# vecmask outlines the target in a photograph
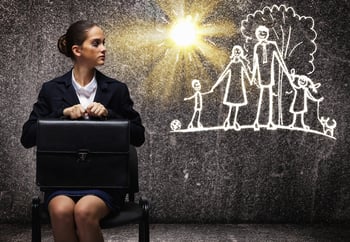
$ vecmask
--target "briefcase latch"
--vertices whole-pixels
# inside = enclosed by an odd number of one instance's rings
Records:
[[[88,151],[86,150],[80,150],[76,153],[78,154],[77,162],[80,163],[84,163],[88,162]]]

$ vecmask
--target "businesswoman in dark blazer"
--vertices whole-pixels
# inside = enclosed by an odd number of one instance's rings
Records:
[[[127,86],[123,83],[105,76],[94,67],[104,65],[106,54],[105,37],[101,28],[89,21],[78,21],[70,26],[67,31],[58,41],[59,51],[73,60],[73,69],[67,73],[43,84],[37,100],[29,117],[23,127],[21,141],[24,147],[29,148],[36,145],[36,123],[39,118],[97,119],[121,118],[130,120],[130,137],[132,145],[139,146],[144,143],[144,129],[139,115],[133,108],[133,102],[130,97]],[[62,190],[45,194],[45,200],[48,205],[55,242],[63,242],[88,241],[95,242],[104,241],[99,225],[99,221],[111,212],[117,212],[124,202],[125,194],[119,191],[85,190],[74,191],[70,190],[66,191]]]

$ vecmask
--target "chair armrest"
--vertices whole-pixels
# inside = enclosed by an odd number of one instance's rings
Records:
[[[144,216],[147,216],[148,218],[149,214],[150,204],[148,200],[146,198],[142,197],[140,197],[139,201],[139,205],[140,205],[143,211]]]
[[[40,201],[41,203],[39,196],[34,196],[32,199],[32,220],[38,221],[38,218],[40,222]]]
[[[32,205],[40,205],[40,201],[41,201],[39,196],[35,195],[37,196],[33,196],[32,201]]]

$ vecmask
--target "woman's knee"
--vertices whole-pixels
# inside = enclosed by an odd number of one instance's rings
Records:
[[[62,197],[54,197],[50,202],[48,208],[49,208],[49,212],[51,219],[60,220],[66,222],[70,221],[75,218],[73,217],[74,213],[74,203],[70,198]]]
[[[89,196],[91,197],[85,197],[80,200],[79,201],[76,205],[74,211],[74,216],[77,226],[80,224],[95,226],[98,226],[99,224],[100,219],[106,215],[104,210],[108,209],[102,200],[100,202],[100,198]],[[105,206],[106,208],[103,207]]]
[[[84,206],[78,205],[80,206],[76,206],[74,212],[74,216],[76,223],[80,223],[85,222],[85,223],[90,222],[94,220],[95,220],[94,217],[93,212],[89,208],[88,206]]]
[[[99,223],[99,219],[96,215],[94,211],[91,207],[84,204],[77,204],[74,210],[74,216],[76,224],[79,228],[79,225],[88,225],[92,226],[100,224]]]

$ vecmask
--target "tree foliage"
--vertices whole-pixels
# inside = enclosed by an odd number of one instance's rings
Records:
[[[300,74],[306,75],[312,73],[315,68],[313,63],[314,59],[314,53],[316,52],[317,48],[315,41],[317,36],[317,34],[314,29],[314,21],[312,17],[301,16],[295,13],[295,10],[291,7],[273,5],[272,7],[266,7],[261,10],[256,11],[252,14],[247,15],[246,19],[241,22],[241,32],[245,39],[244,47],[250,57],[253,53],[253,49],[256,42],[255,31],[258,26],[263,25],[269,28],[269,40],[276,42],[282,54],[284,60],[289,70],[293,68]]]

